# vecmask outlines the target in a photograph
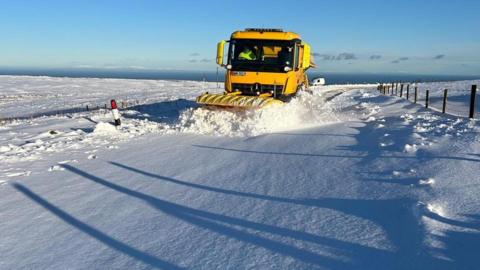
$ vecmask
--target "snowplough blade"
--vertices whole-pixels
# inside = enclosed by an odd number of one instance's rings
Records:
[[[230,94],[211,94],[205,93],[196,98],[196,102],[200,104],[212,106],[228,107],[239,108],[261,108],[275,104],[283,104],[283,102],[279,100],[272,97],[251,96],[247,96]]]

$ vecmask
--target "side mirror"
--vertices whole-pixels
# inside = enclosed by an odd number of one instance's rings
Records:
[[[305,43],[303,45],[303,51],[302,68],[305,69],[306,69],[310,67],[311,57],[311,49],[309,45]]]
[[[217,51],[216,62],[218,65],[223,66],[223,63],[224,49],[226,41],[224,39],[217,44]]]

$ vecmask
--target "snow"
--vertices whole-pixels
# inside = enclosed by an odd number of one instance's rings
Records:
[[[16,106],[28,113],[36,113],[62,104],[48,97],[54,92],[60,101],[68,98],[74,102],[107,102],[119,91],[138,99],[140,104],[122,110],[122,127],[113,127],[111,111],[102,109],[94,111],[46,116],[3,122],[0,134],[0,269],[378,269],[477,269],[480,244],[480,178],[477,171],[480,158],[479,121],[438,113],[397,97],[380,95],[373,85],[342,85],[315,87],[312,94],[304,93],[283,107],[245,112],[199,109],[192,99],[203,90],[198,82],[115,80],[0,76],[1,90],[14,100],[0,108],[0,113],[6,115]],[[460,89],[473,82],[437,83],[438,88]],[[31,92],[40,98],[33,106],[25,105]],[[134,84],[141,90],[150,85],[149,96],[133,89]]]
[[[93,134],[96,136],[114,136],[119,134],[119,132],[115,126],[111,124],[103,122],[98,122],[100,123],[97,123],[93,131]]]
[[[181,98],[192,99],[201,92],[216,90],[216,83],[189,81],[140,80],[89,78],[66,78],[39,76],[12,76],[0,75],[0,118],[25,117],[45,114],[50,115],[60,112],[68,112],[73,109],[85,109],[88,104],[90,109],[98,107],[103,108],[112,99],[116,99],[120,108],[125,104],[150,103],[157,101],[163,101]]]
[[[432,185],[436,182],[435,181],[433,178],[429,178],[427,179],[423,179],[419,180],[419,184],[422,185]]]
[[[341,120],[333,113],[333,108],[327,103],[321,95],[313,95],[306,93],[302,93],[296,99],[284,106],[274,106],[260,110],[252,110],[244,112],[206,109],[202,108],[192,108],[185,111],[180,115],[178,131],[183,132],[187,132],[199,134],[208,134],[228,136],[252,136],[295,129],[306,128],[316,125],[337,122]]]
[[[412,152],[416,152],[417,150],[417,146],[415,144],[411,145],[412,144],[406,144],[404,148],[405,150],[405,152],[412,153]]]

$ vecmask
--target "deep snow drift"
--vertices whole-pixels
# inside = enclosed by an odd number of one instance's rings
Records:
[[[103,110],[6,122],[0,130],[0,218],[0,269],[143,269],[147,268],[186,269],[476,269],[480,244],[480,179],[477,172],[480,159],[479,123],[467,119],[442,115],[396,97],[382,96],[369,85],[323,87],[302,95],[285,107],[244,113],[198,109],[178,84],[178,99],[168,86],[151,91],[160,99],[123,110],[123,125],[119,130],[110,125],[111,113]],[[62,85],[68,85],[70,79],[63,79]],[[31,78],[23,78],[26,85]]]

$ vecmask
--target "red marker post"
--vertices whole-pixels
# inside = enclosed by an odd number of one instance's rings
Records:
[[[119,126],[121,125],[120,114],[117,107],[116,101],[113,98],[111,101],[112,116],[113,114],[114,122],[115,126]]]

